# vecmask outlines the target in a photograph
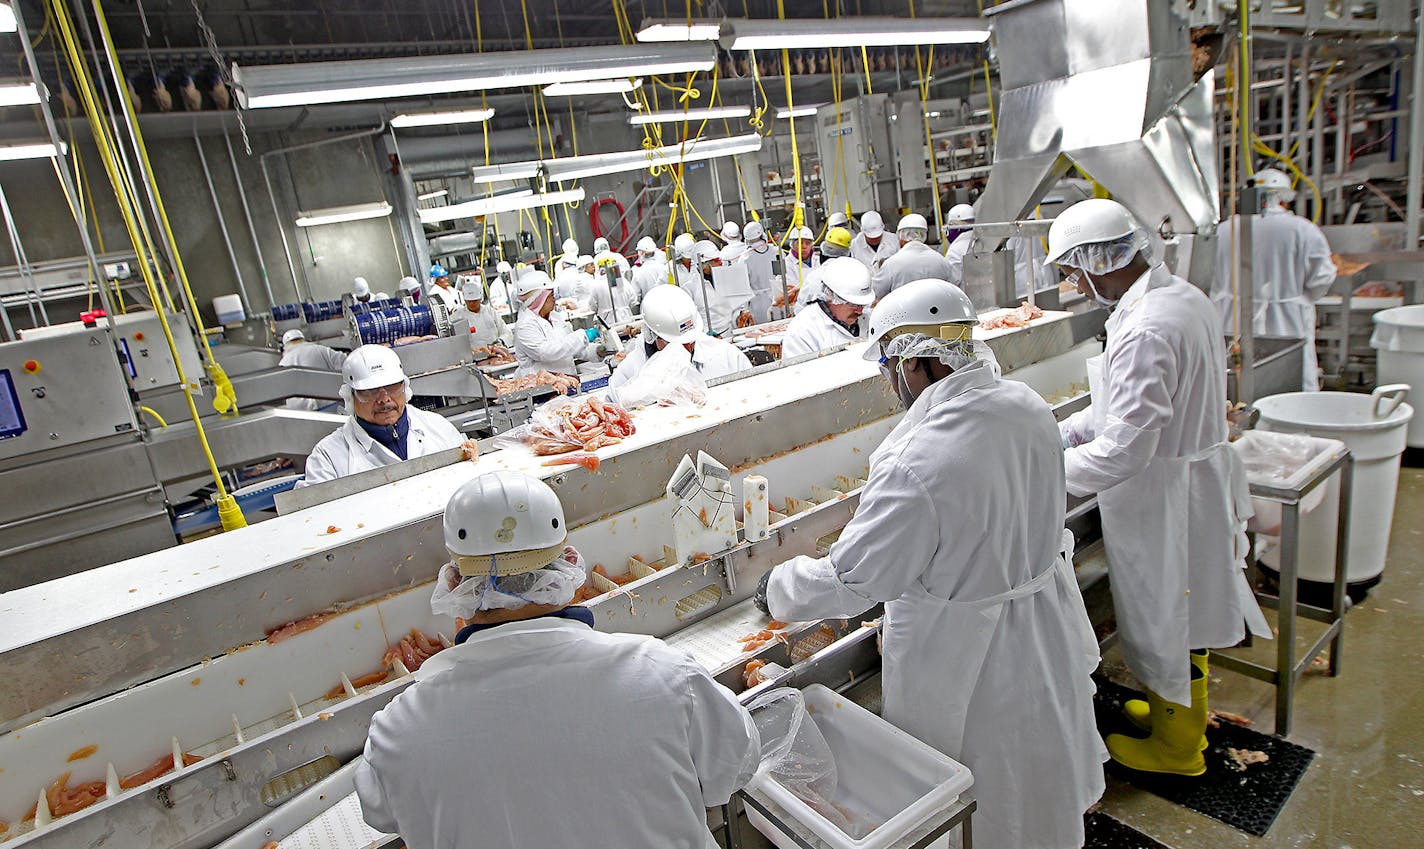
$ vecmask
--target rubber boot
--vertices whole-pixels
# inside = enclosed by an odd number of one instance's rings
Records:
[[[1140,699],[1132,699],[1123,704],[1123,714],[1129,722],[1142,731],[1150,733],[1151,729],[1151,713],[1149,701]],[[1209,651],[1205,649],[1190,651],[1190,662],[1206,676],[1209,672]],[[1208,742],[1204,733],[1200,742],[1200,749],[1204,751],[1208,746]]]
[[[1192,705],[1188,706],[1172,703],[1153,694],[1149,702],[1153,731],[1151,736],[1145,739],[1119,735],[1108,735],[1106,745],[1112,758],[1119,763],[1137,771],[1192,776],[1202,775],[1205,771],[1205,761],[1199,746],[1207,724],[1207,676],[1194,665],[1190,684]]]

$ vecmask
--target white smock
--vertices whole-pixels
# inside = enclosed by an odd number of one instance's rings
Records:
[[[1225,348],[1214,309],[1205,294],[1158,263],[1131,286],[1107,322],[1106,352],[1087,361],[1092,405],[1059,425],[1066,449],[1066,487],[1075,496],[1098,495],[1115,611],[1126,664],[1145,686],[1173,703],[1190,705],[1188,650],[1235,646],[1244,636],[1247,616],[1257,636],[1271,636],[1244,576],[1245,522],[1252,514],[1244,466],[1227,442]]]
[[[953,282],[954,268],[946,257],[922,242],[910,241],[901,247],[899,251],[882,263],[879,271],[872,275],[872,284],[877,300],[904,285],[922,279],[936,279]]]
[[[691,360],[699,375],[706,381],[749,370],[753,367],[747,355],[730,342],[714,337],[704,336],[698,338],[694,344]],[[609,382],[609,389],[616,389],[630,382],[639,374],[649,359],[645,344],[640,338],[630,344],[630,350],[624,360],[614,370]]]
[[[305,341],[289,345],[280,358],[278,365],[285,368],[303,368],[336,372],[340,372],[346,355],[331,348],[317,343]],[[286,400],[285,406],[290,409],[313,411],[340,403],[335,401],[301,397],[293,397]]]
[[[945,256],[949,264],[950,274],[949,282],[962,287],[963,281],[963,265],[965,257],[970,250],[974,240],[974,234],[972,230],[966,230],[955,238],[946,249]]]
[[[821,287],[820,270],[820,259],[818,255],[813,254],[808,261],[802,261],[789,252],[785,257],[783,267],[787,286],[796,291],[796,298],[790,314],[794,315],[804,309],[820,297]]]
[[[576,361],[587,361],[596,358],[596,346],[588,341],[587,335],[583,331],[574,329],[551,312],[551,319],[542,318],[534,310],[526,308],[521,310],[514,326],[513,336],[515,357],[517,362],[516,375],[534,374],[541,370],[577,375]]]
[[[781,356],[783,360],[835,347],[866,338],[866,319],[864,313],[857,323],[858,335],[853,335],[833,319],[819,302],[798,313],[787,326],[781,345]]]
[[[484,303],[478,313],[472,312],[465,306],[458,307],[450,313],[451,322],[463,320],[468,323],[471,349],[487,347],[496,343],[508,345],[512,336],[510,328],[496,313],[494,307]]]
[[[883,263],[900,250],[898,239],[894,232],[887,231],[882,236],[878,246],[871,246],[863,233],[857,234],[852,240],[850,248],[850,256],[862,262],[870,271],[873,275],[882,267]]]
[[[1035,249],[1032,238],[1014,237],[1007,240],[1006,249],[1014,252],[1015,292],[1019,298],[1027,297],[1029,281],[1033,282],[1035,291],[1043,291],[1057,287],[1057,272],[1052,268],[1044,267],[1042,261],[1044,254],[1041,248]],[[950,274],[949,282],[962,287],[964,258],[973,249],[974,237],[973,230],[958,234],[946,250],[945,257],[949,264]]]
[[[718,293],[711,281],[707,280],[698,268],[685,268],[679,263],[675,269],[678,285],[692,298],[698,314],[707,322],[712,333],[719,336],[732,329],[738,307]]]
[[[557,257],[554,261],[552,275],[555,279],[563,273],[569,270],[577,270],[577,265],[578,253],[572,254],[563,254]]]
[[[298,488],[402,462],[401,458],[371,437],[357,422],[354,416],[349,416],[341,427],[318,442],[307,459],[304,478],[295,483]],[[407,442],[407,460],[462,446],[466,437],[442,416],[408,405],[405,409],[409,419]]]
[[[748,270],[749,281],[753,295],[748,308],[756,325],[770,322],[772,302],[781,285],[780,279],[774,275],[774,263],[780,252],[776,246],[768,242],[762,242],[758,246],[749,248],[744,257]]]
[[[607,262],[617,265],[619,278],[626,281],[631,279],[631,266],[625,256],[610,249],[598,253],[594,256],[595,266],[600,273]]]
[[[587,309],[591,307],[594,288],[596,282],[594,276],[576,269],[570,269],[561,273],[555,280],[555,297],[559,300],[570,299],[576,302],[581,309]]]
[[[447,308],[452,309],[456,308],[462,305],[461,297],[456,289],[452,288],[445,288],[432,283],[428,288],[427,297],[442,301]]]
[[[632,284],[620,278],[612,287],[611,297],[607,278],[601,275],[594,281],[591,291],[590,307],[606,324],[625,323],[633,318],[634,311],[631,305],[628,289]]]
[[[1253,220],[1252,236],[1253,314],[1253,332],[1257,334],[1304,339],[1302,389],[1312,392],[1321,388],[1315,342],[1317,318],[1315,304],[1328,293],[1335,280],[1337,271],[1329,245],[1321,230],[1309,220],[1278,206],[1271,206]],[[1239,215],[1218,226],[1216,274],[1211,294],[1222,320],[1222,330],[1227,335],[1234,335],[1235,327],[1232,289],[1234,225]]]
[[[637,304],[641,304],[642,300],[655,286],[668,283],[668,267],[666,257],[660,251],[651,259],[633,268],[632,275],[632,286],[636,293]]]
[[[586,846],[625,849],[709,849],[717,845],[706,824],[705,808],[722,805],[751,779],[760,759],[760,738],[748,712],[688,656],[651,637],[602,633],[574,620],[544,617],[486,628],[423,664],[413,683],[373,717],[355,782],[366,823],[383,832],[398,833],[410,849],[521,849]]]
[[[1091,673],[1098,663],[1097,644],[1065,548],[1062,460],[1052,413],[1042,399],[1024,384],[999,378],[992,364],[981,361],[929,386],[872,456],[870,474],[855,515],[825,558],[800,557],[774,568],[767,595],[772,616],[784,621],[858,616],[876,601],[884,601],[882,687],[885,719],[968,766],[974,774],[974,846],[990,849],[1069,849],[1084,844],[1082,813],[1102,795],[1104,750],[1094,723]]]

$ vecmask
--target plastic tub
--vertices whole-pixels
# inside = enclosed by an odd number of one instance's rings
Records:
[[[835,849],[885,849],[954,804],[974,780],[968,768],[822,685],[811,685],[803,689],[804,699],[829,747],[838,769],[838,788],[835,803],[865,814],[882,823],[859,840],[853,839],[765,773],[756,775],[749,788],[764,794],[824,842]],[[778,847],[796,846],[780,829],[748,807],[748,819]]]
[[[1354,455],[1353,498],[1350,514],[1350,545],[1347,579],[1351,584],[1375,580],[1382,574],[1391,529],[1401,454],[1405,447],[1406,429],[1415,411],[1405,402],[1409,386],[1398,384],[1378,387],[1371,395],[1337,392],[1288,393],[1259,399],[1255,405],[1261,411],[1261,429],[1310,435],[1343,441]],[[1323,502],[1324,509],[1312,510],[1312,518],[1302,517],[1298,577],[1309,581],[1330,582],[1334,577],[1334,541],[1338,498],[1338,481],[1332,480]],[[1268,565],[1278,568],[1267,556]]]
[[[231,324],[244,322],[246,317],[240,296],[236,294],[229,294],[213,298],[212,303],[219,324]]]
[[[1424,387],[1424,305],[1413,305],[1384,310],[1373,315],[1375,329],[1370,344],[1376,351],[1378,380],[1381,385],[1402,383],[1415,387]],[[1407,443],[1410,447],[1424,448],[1424,417],[1415,417],[1408,426]]]

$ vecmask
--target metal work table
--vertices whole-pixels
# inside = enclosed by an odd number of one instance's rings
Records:
[[[1280,504],[1282,512],[1279,597],[1257,591],[1257,599],[1263,606],[1278,609],[1277,661],[1273,667],[1253,662],[1230,654],[1214,653],[1213,664],[1276,686],[1274,734],[1284,737],[1290,733],[1294,691],[1298,679],[1329,643],[1329,676],[1336,677],[1340,669],[1344,618],[1347,608],[1346,597],[1353,460],[1352,455],[1341,442],[1331,458],[1297,488],[1287,489],[1251,483],[1251,496]],[[1298,602],[1299,521],[1301,500],[1338,472],[1340,481],[1335,566],[1331,606],[1329,610]],[[1326,630],[1309,648],[1301,659],[1296,660],[1296,629],[1298,616],[1326,624]]]
[[[1352,334],[1351,322],[1355,289],[1371,282],[1401,282],[1405,284],[1403,304],[1424,303],[1424,251],[1383,250],[1363,253],[1340,253],[1343,260],[1364,266],[1348,274],[1338,274],[1329,294],[1340,296],[1339,304],[1317,304],[1318,312],[1338,313],[1337,326],[1321,339],[1332,346],[1331,368],[1325,376],[1343,380],[1349,362]]]

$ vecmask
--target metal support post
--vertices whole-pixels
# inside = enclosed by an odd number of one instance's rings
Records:
[[[212,176],[201,140],[195,129],[193,137],[202,169],[214,208],[220,232],[233,268],[245,314],[249,317],[253,317],[253,311],[221,206],[213,181]]]
[[[1424,112],[1420,99],[1424,94],[1424,4],[1421,4],[1415,23],[1415,40],[1411,97],[1414,107],[1410,111],[1409,149],[1406,196],[1406,250],[1420,250],[1421,208],[1424,204],[1424,190],[1420,187],[1424,179]],[[1418,298],[1418,284],[1410,287],[1412,294]]]
[[[251,210],[226,127],[224,127],[223,137],[239,198],[251,239],[254,251],[258,261],[262,284],[270,306],[274,306],[277,303],[272,291],[269,274],[256,232]],[[277,225],[280,230],[281,224],[278,220]]]

